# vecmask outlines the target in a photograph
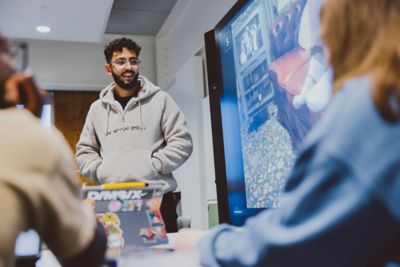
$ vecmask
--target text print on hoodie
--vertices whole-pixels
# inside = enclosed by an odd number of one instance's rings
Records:
[[[144,77],[139,76],[142,87],[137,96],[130,99],[124,110],[118,101],[114,99],[113,91],[116,84],[112,83],[101,91],[100,98],[91,105],[78,143],[76,157],[82,174],[90,178],[97,183],[116,183],[114,182],[161,180],[167,182],[169,187],[167,191],[174,191],[177,185],[172,172],[184,163],[192,153],[192,139],[186,124],[185,117],[171,97]]]

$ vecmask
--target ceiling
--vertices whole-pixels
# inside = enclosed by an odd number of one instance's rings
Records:
[[[165,21],[177,1],[178,0],[65,0],[0,0],[0,32],[9,38],[16,39],[38,39],[83,42],[101,42],[105,33],[111,34],[155,36]],[[40,33],[36,31],[36,27],[40,25],[48,25],[52,30],[48,33]]]
[[[106,33],[119,34],[143,35],[148,36],[155,36],[168,16],[175,4],[177,0],[114,0],[114,2],[108,22],[106,29]]]

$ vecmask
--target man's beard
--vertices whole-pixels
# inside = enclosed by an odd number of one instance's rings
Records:
[[[114,80],[117,85],[123,89],[128,91],[133,90],[136,86],[140,86],[140,83],[138,79],[139,75],[139,73],[138,73],[134,76],[133,80],[127,83],[122,80],[119,76],[112,71],[112,75]],[[124,73],[121,74],[121,75],[122,76]],[[125,73],[127,73],[126,71]]]

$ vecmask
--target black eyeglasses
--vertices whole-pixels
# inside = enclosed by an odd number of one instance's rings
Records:
[[[118,59],[112,62],[112,63],[121,68],[125,67],[129,61],[129,64],[132,66],[138,66],[141,62],[142,61],[136,58],[132,58],[128,59],[124,58],[120,58]]]

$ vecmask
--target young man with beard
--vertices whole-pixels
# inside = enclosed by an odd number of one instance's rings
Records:
[[[114,81],[100,92],[100,98],[91,105],[77,147],[76,157],[82,174],[99,184],[132,181],[160,181],[165,183],[166,189],[161,206],[161,212],[166,225],[167,232],[177,232],[177,217],[175,204],[171,193],[178,186],[172,172],[184,163],[192,153],[192,140],[184,116],[176,104],[168,94],[139,74],[139,56],[141,48],[138,44],[128,38],[120,38],[112,41],[106,46],[104,52],[106,61],[105,68],[107,74],[113,76]]]

